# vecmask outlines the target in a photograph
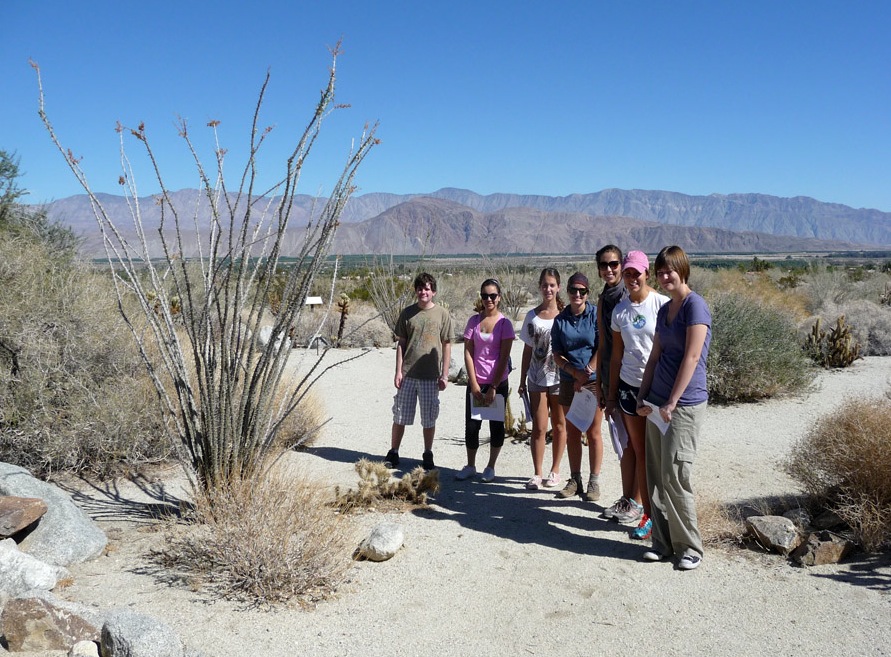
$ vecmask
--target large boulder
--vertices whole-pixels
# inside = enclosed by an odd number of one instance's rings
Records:
[[[179,636],[169,625],[155,618],[134,612],[124,610],[111,613],[101,629],[101,657],[184,657],[187,653]]]
[[[13,536],[41,518],[47,511],[46,503],[42,499],[10,496],[2,496],[0,500],[0,539]]]
[[[36,479],[25,468],[0,462],[0,495],[8,495],[43,499],[47,506],[47,511],[35,528],[20,544],[20,549],[43,561],[53,565],[64,566],[93,559],[103,551],[107,543],[106,535],[90,520],[86,513],[74,504],[69,496],[57,487]]]
[[[48,591],[55,587],[59,579],[67,575],[67,571],[62,567],[48,564],[30,555],[21,552],[13,539],[0,540],[0,595],[11,597],[17,597],[34,590]]]
[[[384,522],[377,525],[368,536],[362,542],[356,550],[356,558],[379,562],[392,558],[404,543],[404,533],[402,527],[395,523]]]
[[[82,641],[97,641],[99,637],[99,627],[98,618],[86,608],[59,600],[50,594],[45,592],[11,600],[7,602],[0,617],[0,627],[11,652],[31,651],[68,650],[75,644]]]

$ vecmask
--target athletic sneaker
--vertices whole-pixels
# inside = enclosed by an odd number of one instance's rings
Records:
[[[553,488],[558,486],[560,482],[560,477],[558,473],[550,472],[548,476],[543,481],[543,486],[547,488]]]
[[[607,519],[612,519],[618,511],[626,510],[628,508],[629,504],[626,498],[623,496],[603,511],[602,516]]]
[[[640,524],[635,528],[631,530],[629,534],[632,539],[643,540],[649,539],[652,534],[652,521],[645,513],[641,519]]]
[[[525,482],[525,488],[528,490],[539,490],[542,486],[542,477],[539,475],[535,475]]]
[[[701,563],[702,559],[697,555],[686,555],[682,557],[678,564],[678,568],[682,570],[693,570],[699,567]]]
[[[495,478],[495,472],[494,468],[490,467],[485,467],[481,476],[481,481],[488,483],[488,482],[492,482]]]
[[[621,524],[632,524],[636,525],[640,520],[643,514],[643,507],[635,502],[637,501],[633,500],[627,500],[628,504],[627,508],[614,513],[613,518],[615,520]]]
[[[593,502],[599,500],[601,496],[601,493],[599,483],[589,480],[583,499],[587,501]]]
[[[556,497],[565,499],[582,494],[582,489],[581,482],[574,478],[568,479],[564,488],[556,493]]]
[[[422,466],[425,471],[430,471],[436,469],[433,458],[433,453],[429,450],[423,452],[422,457]]]
[[[455,475],[455,479],[461,481],[466,480],[476,475],[477,471],[475,467],[470,465],[466,465]]]
[[[400,461],[398,451],[391,449],[387,453],[385,457],[384,462],[385,466],[389,468],[394,468],[399,466]]]
[[[670,555],[666,555],[659,552],[654,549],[652,549],[643,553],[642,557],[644,561],[651,562],[659,562],[666,561],[670,559]]]

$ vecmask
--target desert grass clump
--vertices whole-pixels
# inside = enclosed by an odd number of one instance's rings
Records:
[[[747,402],[801,392],[809,386],[816,373],[799,345],[796,325],[786,314],[771,306],[763,305],[747,297],[734,294],[721,294],[710,299],[712,318],[712,334],[707,373],[709,397],[717,403]]]
[[[335,507],[345,511],[363,509],[388,503],[397,507],[406,505],[411,506],[426,505],[428,493],[434,494],[440,489],[438,470],[426,471],[419,466],[399,479],[393,478],[388,468],[382,462],[374,462],[367,459],[361,459],[354,465],[360,479],[356,490],[341,491],[339,487],[335,490]]]
[[[744,519],[737,506],[720,501],[714,494],[696,494],[696,501],[697,521],[703,542],[706,546],[724,548],[737,547],[743,544],[746,531]]]
[[[206,491],[199,491],[192,510],[188,511],[183,519],[168,526],[165,547],[153,555],[159,563],[173,572],[176,578],[194,590],[203,590],[212,594],[261,606],[283,604],[288,602],[309,603],[324,599],[333,594],[344,580],[350,566],[355,537],[346,518],[327,505],[328,493],[318,484],[277,470],[262,480],[241,480]]]
[[[820,504],[833,510],[853,529],[858,540],[868,551],[878,551],[891,545],[891,399],[848,399],[835,411],[819,420],[810,432],[794,445],[786,462],[786,471],[799,482],[805,492],[813,496]]]

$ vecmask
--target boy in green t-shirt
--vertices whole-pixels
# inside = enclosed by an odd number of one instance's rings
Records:
[[[439,392],[447,387],[453,330],[451,318],[447,310],[435,304],[436,286],[435,278],[426,272],[417,276],[413,284],[418,302],[404,309],[398,318],[394,332],[397,339],[395,385],[397,392],[394,398],[391,446],[384,460],[389,467],[397,467],[399,463],[399,450],[406,426],[413,424],[417,399],[420,411],[424,442],[422,463],[425,470],[435,469],[432,450],[435,431],[435,423],[439,413]]]

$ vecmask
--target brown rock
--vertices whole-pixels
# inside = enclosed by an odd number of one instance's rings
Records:
[[[816,566],[837,563],[852,551],[854,546],[852,542],[829,531],[812,532],[805,542],[792,553],[792,559],[797,563],[804,566]]]
[[[101,632],[96,626],[70,610],[56,604],[49,600],[35,597],[13,599],[7,602],[0,617],[0,629],[5,637],[11,652],[30,651],[67,650],[74,644],[82,640],[98,641]]]
[[[47,505],[42,499],[10,496],[0,496],[0,539],[13,536],[33,523],[44,515],[47,510]]]

